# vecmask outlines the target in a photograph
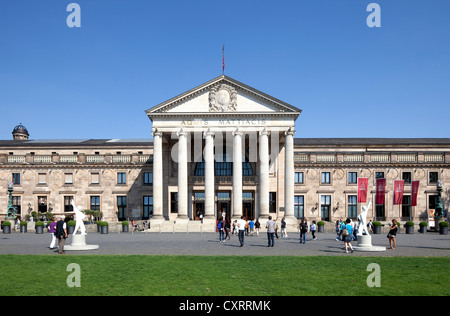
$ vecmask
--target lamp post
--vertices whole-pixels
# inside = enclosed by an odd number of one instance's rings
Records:
[[[7,218],[15,218],[16,216],[16,210],[12,202],[12,194],[14,187],[14,185],[12,181],[9,181],[7,186],[8,196],[9,196],[7,210]]]

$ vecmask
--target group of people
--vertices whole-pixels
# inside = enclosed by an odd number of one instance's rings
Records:
[[[344,241],[345,251],[347,254],[349,251],[353,254],[353,248],[351,244],[352,241],[357,239],[359,227],[359,223],[357,221],[353,221],[348,217],[345,222],[341,219],[338,221],[336,221],[336,241]],[[396,249],[396,234],[399,227],[396,219],[392,219],[392,224],[389,224],[390,228],[387,237],[389,240],[389,249]],[[372,221],[371,219],[367,225],[368,232],[373,232],[372,227]]]
[[[58,240],[58,251],[59,255],[64,253],[64,248],[65,242],[68,236],[67,229],[67,225],[65,221],[65,216],[61,214],[59,222],[56,217],[53,217],[53,221],[49,224],[49,231],[51,235],[51,240],[50,247],[48,248],[53,249],[52,250],[56,248],[56,240]]]
[[[232,228],[231,235],[238,235],[241,248],[244,244],[244,236],[253,236],[255,232],[258,237],[261,225],[258,219],[254,220],[245,220],[243,215],[240,220],[236,220],[231,224],[229,220],[221,218],[217,223],[217,229],[219,233],[219,242],[225,242],[226,239],[230,240],[230,229]],[[312,240],[318,240],[315,235],[316,229],[316,223],[314,220],[310,226],[308,220],[304,218],[299,225],[300,237],[300,243],[305,243],[306,239],[306,234],[309,230],[312,234]],[[277,221],[272,219],[270,215],[265,227],[267,230],[268,243],[267,247],[273,247],[275,238],[279,240],[278,231],[278,226]],[[288,238],[287,231],[287,226],[284,216],[281,221],[281,238]]]
[[[353,252],[353,248],[351,244],[352,240],[357,240],[357,234],[359,226],[358,222],[347,218],[345,222],[341,219],[336,222],[336,241],[344,241],[345,253]],[[259,231],[261,226],[258,220],[245,220],[242,215],[240,220],[235,220],[232,225],[232,234],[239,236],[240,247],[244,246],[244,236],[253,236],[255,228],[257,236],[259,236]],[[300,233],[300,243],[306,244],[306,234],[311,231],[312,240],[318,240],[315,235],[317,227],[315,220],[310,225],[306,218],[301,220],[298,228]],[[275,219],[274,221],[270,215],[266,224],[268,243],[267,247],[273,247],[275,239],[279,238],[277,233],[278,225]],[[217,224],[217,228],[219,232],[219,242],[225,242],[226,238],[230,239],[230,233],[231,225],[229,220],[220,219]],[[398,228],[397,221],[393,219],[390,225],[390,230],[388,234],[390,249],[396,249],[396,241],[395,239]],[[287,238],[286,222],[284,216],[281,221],[281,230],[282,238]],[[372,232],[372,220],[367,224],[368,228],[368,231]]]

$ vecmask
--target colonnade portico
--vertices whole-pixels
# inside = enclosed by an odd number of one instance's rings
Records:
[[[233,220],[249,214],[243,206],[250,196],[252,209],[250,214],[263,223],[275,211],[278,217],[284,215],[288,220],[297,222],[294,216],[294,145],[293,138],[295,121],[301,110],[252,88],[226,76],[220,76],[191,90],[147,110],[147,114],[152,122],[152,134],[154,139],[153,156],[153,212],[152,221],[161,222],[169,220],[182,224],[195,218],[192,204],[194,191],[204,194],[204,202],[203,221],[212,222],[219,218],[219,193],[229,199],[226,216]],[[226,156],[233,161],[225,184],[221,183],[223,178],[215,174],[215,168],[222,148],[216,144],[222,140],[224,134],[227,139],[224,148],[232,147],[232,152],[227,152]],[[193,167],[199,160],[204,164],[204,172],[199,183],[193,183]],[[248,159],[252,170],[252,181],[243,176],[243,159]],[[269,197],[278,197],[276,204]],[[283,179],[277,178],[278,174],[287,176]],[[194,161],[193,162],[190,152],[194,152]],[[179,199],[175,204],[175,193]],[[246,194],[244,201],[243,196],[244,190]],[[244,151],[251,147],[250,152]],[[177,211],[172,211],[176,205]],[[202,146],[198,147],[198,141]],[[167,156],[169,150],[171,155]]]
[[[205,165],[204,170],[204,201],[205,207],[203,216],[205,222],[214,221],[220,216],[216,207],[216,194],[217,188],[215,170],[215,153],[214,146],[216,134],[224,133],[226,131],[208,129],[204,131],[189,132],[187,129],[179,128],[178,131],[167,133],[161,132],[155,129],[152,134],[154,138],[153,157],[153,221],[162,221],[168,219],[168,214],[163,213],[163,203],[170,203],[167,196],[163,199],[164,176],[163,169],[163,137],[169,137],[175,133],[178,138],[176,142],[176,153],[171,156],[177,158],[177,189],[178,197],[177,204],[178,212],[174,223],[185,223],[194,216],[188,212],[191,201],[189,194],[189,173],[193,168],[189,167],[189,163],[196,163],[196,161],[191,161],[189,155],[190,151],[198,151],[198,147],[188,149],[188,145],[193,143],[192,139],[194,133],[201,133],[203,137],[202,157]],[[269,171],[271,154],[269,150],[271,131],[265,127],[251,132],[257,134],[258,141],[251,146],[257,146],[257,156],[255,172],[257,198],[256,202],[258,212],[254,214],[263,222],[269,217]],[[243,169],[242,165],[245,154],[243,150],[243,137],[250,132],[236,127],[231,133],[232,141],[232,183],[230,220],[239,219],[243,214]],[[285,176],[284,183],[284,216],[290,220],[295,220],[293,205],[294,195],[293,130],[290,129],[281,133],[275,132],[285,138],[284,147],[284,172]],[[273,148],[272,157],[276,157],[276,152],[283,152],[277,148]]]

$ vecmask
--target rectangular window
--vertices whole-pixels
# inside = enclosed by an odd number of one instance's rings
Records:
[[[45,173],[39,173],[38,176],[38,184],[47,184],[47,174]]]
[[[348,184],[357,184],[357,172],[348,172]]]
[[[403,172],[402,175],[402,179],[404,180],[404,184],[411,184],[411,172]]]
[[[276,192],[269,192],[269,213],[276,213]]]
[[[64,183],[67,184],[73,184],[73,173],[65,173],[64,176]]]
[[[153,181],[152,172],[144,172],[144,185],[152,185],[153,183]]]
[[[351,218],[357,218],[357,196],[355,195],[349,195],[348,198],[348,217]]]
[[[90,210],[96,211],[100,211],[100,196],[91,196],[90,199]]]
[[[171,213],[178,213],[178,194],[177,192],[173,192],[169,195],[171,195]]]
[[[21,197],[19,196],[12,196],[12,203],[14,207],[16,210],[16,215],[21,216]]]
[[[125,196],[117,196],[117,201],[118,215],[118,219],[119,221],[123,221],[126,220],[127,212],[127,197]]]
[[[303,184],[304,182],[303,176],[303,172],[295,172],[295,184]]]
[[[99,180],[100,178],[99,173],[91,173],[91,184],[99,184]]]
[[[143,219],[147,219],[151,217],[153,214],[153,196],[144,196],[143,199]]]
[[[321,175],[321,183],[324,184],[328,184],[332,183],[330,181],[330,172],[322,172]]]
[[[124,172],[118,172],[117,175],[117,184],[126,184],[126,173]]]
[[[12,180],[14,185],[18,185],[22,184],[20,182],[20,173],[12,173]]]
[[[329,195],[322,195],[321,198],[321,219],[325,221],[329,221],[330,217],[331,201],[331,196]]]
[[[47,212],[47,196],[38,196],[38,212],[43,213]]]
[[[304,196],[302,195],[295,195],[294,198],[294,214],[296,218],[304,218]]]
[[[402,206],[402,218],[404,218],[404,220],[409,220],[411,216],[411,196],[407,195],[403,195]]]
[[[376,172],[375,174],[375,178],[377,179],[381,179],[385,178],[384,176],[384,172]]]
[[[438,180],[438,172],[429,172],[429,184],[436,184]]]
[[[71,204],[72,199],[73,201],[73,196],[64,196],[64,212],[73,212],[73,206]]]

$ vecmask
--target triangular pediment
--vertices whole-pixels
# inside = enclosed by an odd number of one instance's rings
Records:
[[[293,106],[233,79],[224,75],[222,75],[175,97],[147,110],[146,113],[150,118],[162,115],[174,115],[178,114],[183,115],[212,115],[215,113],[220,114],[261,113],[267,114],[271,113],[297,115],[301,114],[301,110]]]

